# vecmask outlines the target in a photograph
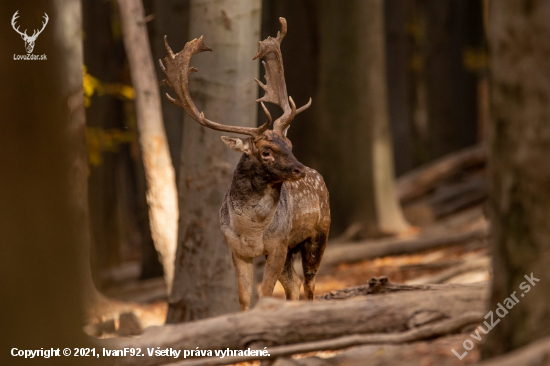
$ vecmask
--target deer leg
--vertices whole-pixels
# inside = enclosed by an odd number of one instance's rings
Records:
[[[284,288],[287,300],[299,300],[299,296],[301,281],[293,266],[293,251],[289,250],[281,273],[278,278]]]
[[[273,291],[277,280],[283,269],[287,255],[287,249],[286,245],[280,249],[279,248],[268,254],[263,277],[260,294],[260,297],[272,296]]]
[[[240,257],[233,253],[233,261],[237,274],[238,284],[239,300],[241,311],[245,311],[249,309],[251,304],[254,277],[253,279],[253,263],[251,258],[244,258]]]
[[[300,247],[302,258],[302,263],[304,275],[304,291],[305,297],[309,300],[313,300],[315,295],[315,280],[327,242],[328,236],[323,233],[318,233],[316,236],[305,241]]]

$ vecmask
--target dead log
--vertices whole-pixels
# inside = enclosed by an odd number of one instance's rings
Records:
[[[484,202],[487,198],[487,183],[484,175],[477,174],[469,177],[463,181],[443,186],[437,189],[435,193],[426,199],[428,203],[433,209],[435,218],[440,218],[479,204]]]
[[[246,349],[252,344],[266,344],[273,347],[277,346],[330,339],[352,334],[367,334],[391,332],[401,332],[433,322],[458,317],[467,312],[484,310],[488,292],[487,284],[455,286],[427,291],[411,291],[358,297],[341,301],[287,302],[271,298],[263,299],[251,312],[231,314],[193,322],[148,328],[141,337],[132,339],[115,339],[95,340],[98,347],[121,349],[127,347],[152,348],[185,350],[224,350],[228,348],[232,350]],[[129,365],[136,366],[155,365],[177,361],[171,356],[148,356],[146,357],[117,357],[114,361],[115,365]]]
[[[397,239],[369,240],[352,243],[343,243],[333,246],[328,246],[323,258],[321,269],[323,270],[342,263],[351,263],[385,256],[406,254],[419,252],[425,250],[457,245],[461,245],[488,238],[489,231],[487,225],[480,228],[470,230],[466,232],[452,233],[441,233],[433,236],[419,237],[411,239]]]
[[[466,355],[464,359],[460,360],[450,351],[453,349],[460,349],[467,335],[463,334],[454,334],[432,340],[415,342],[404,344],[387,344],[367,345],[350,348],[330,358],[322,358],[314,356],[300,359],[278,358],[271,366],[354,366],[358,365],[365,366],[399,366],[422,365],[453,366],[459,366],[470,365],[477,360],[479,351],[477,346]]]
[[[423,195],[436,187],[439,182],[465,169],[483,165],[486,159],[486,148],[482,144],[474,147],[465,149],[458,152],[452,153],[424,166],[410,172],[397,179],[396,183],[396,187],[399,199],[403,203],[410,201]]]
[[[383,294],[407,291],[414,291],[437,290],[454,288],[455,287],[460,288],[464,285],[456,284],[398,284],[390,283],[386,277],[382,275],[382,277],[371,278],[366,285],[356,286],[338,290],[331,291],[330,293],[318,296],[317,298],[321,300],[343,300],[359,296],[363,296],[377,294]]]
[[[469,325],[482,322],[485,314],[481,312],[471,312],[458,316],[458,317],[411,329],[403,332],[346,336],[322,341],[309,342],[270,348],[268,357],[256,357],[250,356],[218,358],[220,357],[214,357],[174,363],[169,365],[178,366],[215,366],[260,360],[271,359],[299,354],[318,351],[337,350],[360,345],[373,344],[399,344],[437,337],[453,333],[459,331]]]
[[[430,284],[439,284],[444,282],[460,274],[468,272],[475,271],[483,269],[489,269],[491,264],[490,258],[485,256],[473,258],[455,267],[446,270],[441,272],[434,275],[416,278],[407,282],[407,284],[415,285]]]
[[[399,266],[399,271],[422,270],[441,270],[456,266],[464,263],[464,260],[460,259],[450,259],[452,260],[437,261],[429,262],[425,262],[413,264],[408,264]]]
[[[515,366],[519,365],[540,366],[550,366],[550,337],[546,337],[521,348],[515,350],[498,357],[493,358],[477,364],[479,366]]]

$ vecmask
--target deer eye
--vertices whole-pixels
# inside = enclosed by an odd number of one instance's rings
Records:
[[[262,153],[262,156],[267,157],[271,156],[270,155],[270,152],[266,150],[265,149]]]

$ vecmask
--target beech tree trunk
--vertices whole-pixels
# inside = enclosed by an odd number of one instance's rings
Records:
[[[3,121],[0,125],[0,166],[3,173],[0,182],[0,229],[2,235],[2,254],[0,258],[0,286],[7,295],[2,300],[2,333],[9,336],[2,336],[0,364],[26,365],[29,361],[23,357],[12,357],[9,352],[13,347],[35,350],[64,347],[83,347],[82,318],[82,298],[83,276],[89,269],[83,261],[88,240],[86,196],[86,179],[87,171],[85,150],[82,85],[82,57],[81,6],[79,0],[50,1],[30,0],[19,4],[0,2],[0,13],[3,19],[10,19],[18,9],[21,21],[39,28],[45,12],[49,17],[49,23],[38,38],[33,53],[38,55],[46,54],[47,61],[32,61],[14,60],[9,57],[0,58],[0,83],[9,91],[0,100]],[[21,37],[13,32],[0,35],[3,47],[10,53],[17,55],[26,54]],[[61,365],[75,365],[73,358],[60,356],[54,363]],[[90,360],[78,360],[88,365]]]
[[[316,109],[317,124],[310,129],[318,138],[319,169],[325,180],[331,195],[332,228],[338,233],[351,223],[359,221],[364,225],[365,233],[374,235],[398,233],[407,228],[394,188],[394,174],[391,137],[389,127],[385,59],[383,2],[379,0],[352,0],[341,2],[326,0],[319,3],[320,50],[319,91],[313,103]]]
[[[490,200],[494,281],[490,308],[494,309],[515,291],[520,302],[509,310],[496,329],[489,334],[482,354],[485,358],[504,353],[523,346],[550,334],[550,310],[549,304],[550,284],[550,228],[548,224],[550,213],[550,105],[550,70],[548,63],[550,52],[550,3],[541,0],[527,1],[504,0],[491,2],[489,29],[492,83],[491,89],[492,117],[489,154]],[[532,275],[540,281],[531,283],[524,277]],[[530,287],[529,293],[519,286],[523,283]]]
[[[152,237],[163,267],[166,285],[168,289],[172,287],[176,246],[178,212],[175,174],[169,152],[167,139],[163,123],[159,89],[153,63],[141,0],[118,0],[120,11],[124,43],[131,71],[132,81],[136,95],[136,110],[140,144],[147,182],[147,197]]]
[[[474,144],[477,140],[478,113],[477,96],[477,70],[469,69],[465,61],[466,52],[479,52],[482,46],[483,34],[481,0],[425,0],[420,2],[420,8],[424,11],[425,45],[423,57],[425,70],[427,99],[429,159],[434,159],[457,150]]]
[[[237,284],[229,246],[225,243],[220,228],[218,213],[236,165],[240,156],[225,146],[220,139],[221,134],[200,125],[190,117],[185,115],[178,185],[180,215],[175,278],[169,301],[167,322],[171,323],[205,318],[239,310]],[[203,0],[191,0],[190,5],[190,20],[189,40],[204,35],[204,43],[215,51],[194,56],[191,64],[200,70],[190,78],[190,92],[197,106],[209,119],[226,124],[249,126],[256,126],[258,88],[253,78],[258,76],[258,63],[251,61],[257,50],[260,33],[261,0],[225,0],[214,2]]]

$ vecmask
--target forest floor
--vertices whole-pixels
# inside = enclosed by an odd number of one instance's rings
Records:
[[[415,283],[420,279],[432,278],[460,265],[487,256],[487,246],[485,242],[473,242],[468,244],[434,249],[411,254],[388,256],[360,261],[355,263],[341,263],[318,276],[316,286],[317,295],[321,295],[345,288],[364,285],[373,277],[386,276],[391,283]],[[166,298],[158,295],[162,279],[147,280],[149,285],[136,286],[137,291],[127,291],[133,287],[126,284],[121,292],[125,301],[108,301],[90,311],[88,320],[93,323],[101,323],[106,330],[101,337],[106,338],[124,335],[137,335],[146,327],[163,325],[166,317],[167,307]],[[331,358],[345,357],[356,348],[361,348],[363,353],[370,348],[379,361],[378,365],[399,365],[402,360],[415,360],[414,364],[423,365],[462,365],[476,363],[479,357],[477,346],[463,359],[459,360],[450,349],[462,349],[462,342],[466,339],[464,333],[439,338],[434,341],[421,341],[403,345],[392,345],[353,347],[347,350],[313,352],[295,355],[291,358],[298,360],[306,357]],[[439,283],[456,283],[463,284],[490,280],[489,265],[470,269],[464,272],[460,271]],[[481,215],[458,230],[467,230],[473,225],[477,225],[485,220]],[[273,297],[284,298],[284,290],[278,282]],[[241,366],[260,366],[260,361],[235,364]],[[106,292],[117,297],[115,287]],[[143,292],[153,296],[146,301]],[[121,314],[134,314],[122,318]]]
[[[444,283],[465,284],[491,280],[489,254],[486,236],[448,245],[444,244],[430,249],[356,260],[347,260],[343,263],[334,263],[322,267],[316,282],[316,295],[323,295],[338,290],[367,284],[371,278],[384,276],[393,284],[413,284]],[[439,239],[487,228],[488,224],[482,209],[486,195],[483,170],[477,155],[473,169],[463,169],[464,156],[458,156],[462,162],[458,165],[456,155],[425,171],[413,172],[412,180],[432,176],[435,168],[448,167],[451,163],[455,164],[453,174],[446,173],[430,183],[434,186],[403,204],[406,217],[413,225],[411,230],[391,240],[407,244],[412,240],[420,241],[435,237]],[[89,310],[87,317],[87,333],[103,338],[138,335],[147,327],[164,325],[167,309],[166,295],[162,278],[140,281],[131,278],[103,291],[109,300],[99,302],[97,306]],[[422,365],[461,365],[476,363],[479,357],[478,347],[474,347],[462,361],[452,353],[451,349],[461,350],[467,334],[453,334],[426,341],[421,341],[399,345],[381,345],[361,346],[335,351],[323,351],[291,356],[296,362],[314,357],[334,360],[334,364],[356,364],[353,360],[354,352],[362,354],[372,354],[376,361],[368,364],[389,365],[413,364]],[[351,249],[355,246],[382,245],[388,242],[388,238],[371,239],[366,242],[351,237],[330,240],[323,261],[328,262],[327,256],[334,255],[330,250],[341,245],[342,239]],[[273,297],[284,298],[283,288],[278,282]],[[242,366],[260,365],[260,361],[237,364]]]
[[[467,245],[444,247],[411,254],[397,255],[365,260],[354,263],[341,263],[325,273],[321,273],[316,280],[316,295],[323,295],[332,291],[355,286],[365,285],[370,278],[383,276],[387,277],[391,283],[414,283],[414,280],[441,273],[458,264],[470,261],[470,259],[487,256],[487,248],[485,243],[474,242]],[[142,328],[155,325],[163,325],[166,317],[167,309],[166,297],[162,295],[163,278],[142,281],[140,284],[129,282],[120,287],[114,286],[108,289],[105,293],[114,299],[119,298],[125,301],[115,301],[102,303],[99,307],[91,309],[88,314],[88,322],[98,322],[110,319],[115,319],[115,330],[119,327],[117,318],[121,313],[133,312],[138,318]],[[490,279],[489,267],[476,269],[455,275],[440,283],[458,283],[462,284],[480,282]],[[285,299],[284,289],[278,281],[273,296],[279,298]],[[467,231],[467,226],[462,229]]]

